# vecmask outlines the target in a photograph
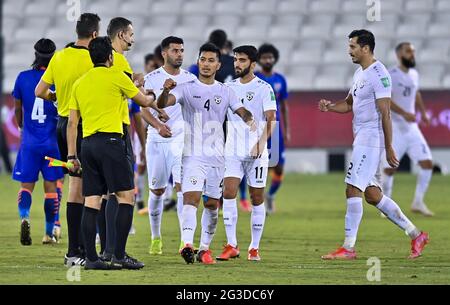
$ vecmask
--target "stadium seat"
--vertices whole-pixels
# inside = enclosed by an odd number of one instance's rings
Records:
[[[405,8],[407,12],[423,12],[432,11],[434,7],[434,0],[409,0],[405,2]]]
[[[214,9],[216,17],[220,17],[220,15],[227,14],[234,15],[243,13],[242,12],[245,4],[245,0],[228,0],[226,1],[218,1],[215,5]]]
[[[211,14],[214,2],[213,0],[195,0],[197,1],[192,1],[184,3],[183,12],[186,14]]]
[[[161,14],[175,14],[179,13],[181,9],[180,8],[182,1],[180,0],[166,1],[160,0],[162,1],[155,2],[151,7],[151,9],[152,13],[156,15]]]
[[[409,23],[404,23],[398,26],[397,29],[397,38],[400,39],[405,36],[412,37],[424,37],[426,34],[426,27],[424,24],[416,23],[411,23],[407,22]]]
[[[128,1],[121,4],[119,10],[120,14],[123,16],[130,16],[130,18],[135,16],[148,17],[150,12],[150,3],[149,1],[133,0],[132,1]]]
[[[3,7],[3,12],[5,17],[10,17],[19,18],[23,17],[23,11],[24,7],[27,2],[26,0],[4,0]]]
[[[272,14],[275,6],[276,0],[263,0],[257,1],[253,0],[253,1],[247,3],[247,10],[248,14],[252,15],[253,14]]]
[[[426,65],[419,64],[417,68],[420,74],[420,84],[421,88],[426,89],[437,89],[441,87],[441,84],[445,68],[442,64],[424,64]]]
[[[285,14],[283,13],[296,14],[303,14],[307,12],[308,8],[308,1],[306,0],[290,0],[286,1],[283,1],[278,4],[278,13]]]
[[[441,24],[435,23],[430,25],[428,31],[428,35],[429,37],[438,38],[448,38],[450,35],[450,27],[447,25],[445,24]]]
[[[359,13],[360,15],[366,13],[368,8],[365,1],[355,0],[347,0],[345,1],[344,1],[341,7],[342,7],[342,11],[346,12],[347,13]]]
[[[436,5],[436,11],[441,12],[450,12],[450,2],[447,0],[438,0],[437,4]]]
[[[310,12],[319,13],[333,13],[339,11],[340,7],[340,0],[315,0],[317,1],[312,1],[309,8]]]
[[[269,40],[280,39],[290,39],[294,40],[297,37],[298,33],[298,27],[284,26],[274,26],[269,28],[268,36]]]
[[[317,67],[314,65],[296,65],[288,69],[287,82],[290,89],[295,88],[299,90],[306,90],[311,89],[313,85],[313,81],[316,75]]]
[[[314,81],[313,86],[315,89],[322,90],[327,90],[340,89],[346,87],[348,78],[349,70],[348,66],[340,65],[323,65],[320,72]]]
[[[446,89],[450,89],[450,73],[447,72],[447,73],[443,79],[442,84],[442,86]]]

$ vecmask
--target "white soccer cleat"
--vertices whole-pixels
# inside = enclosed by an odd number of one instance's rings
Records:
[[[428,208],[425,203],[421,202],[422,203],[418,203],[414,202],[411,207],[411,211],[414,213],[422,214],[424,216],[429,217],[433,217],[435,213],[430,210]]]

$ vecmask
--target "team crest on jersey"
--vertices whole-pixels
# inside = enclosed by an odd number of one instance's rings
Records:
[[[191,184],[195,186],[198,182],[197,178],[195,177],[190,177],[190,180]]]
[[[274,86],[275,91],[280,91],[282,87],[282,84],[280,83],[275,83]]]
[[[222,101],[222,97],[220,96],[215,96],[214,99],[215,103],[219,105],[219,103],[220,105]]]
[[[247,92],[246,97],[248,101],[252,101],[254,97],[255,93],[253,92]]]
[[[157,181],[156,177],[155,179],[154,177],[152,180],[152,186],[156,185]]]

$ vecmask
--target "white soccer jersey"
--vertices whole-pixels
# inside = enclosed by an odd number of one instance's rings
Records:
[[[224,134],[223,125],[229,108],[234,112],[243,106],[231,88],[217,81],[211,85],[204,84],[197,79],[196,80],[179,85],[170,92],[181,106],[183,116],[185,123],[185,137],[183,158],[189,158],[189,161],[196,161],[214,167],[219,167],[224,165]]]
[[[411,69],[406,73],[398,67],[394,67],[389,70],[392,80],[392,100],[401,108],[407,112],[415,114],[415,108],[416,96],[419,86],[419,76],[417,70]],[[418,125],[414,122],[408,122],[400,115],[392,111],[392,120],[394,127],[399,129],[405,131],[409,130],[413,125]]]
[[[160,142],[183,141],[184,133],[184,124],[180,105],[171,106],[164,109],[170,118],[166,123],[171,128],[172,134],[172,138],[165,138],[161,137],[156,129],[150,126],[148,128],[148,136],[150,142]],[[195,75],[185,70],[181,69],[179,75],[171,75],[165,71],[163,67],[161,67],[154,71],[153,71],[145,76],[145,82],[144,89],[153,90],[158,98],[163,90],[164,81],[170,78],[180,84],[191,81],[196,79]],[[152,109],[151,112],[156,118],[158,117],[156,111]]]
[[[350,93],[353,97],[353,116],[354,146],[384,147],[384,136],[381,119],[381,115],[376,102],[377,99],[386,98],[390,98],[392,89],[391,82],[391,78],[386,68],[379,60],[363,70],[361,66],[355,73],[353,79],[353,85]]]
[[[242,160],[251,159],[250,154],[251,150],[257,142],[263,133],[265,128],[266,122],[265,112],[273,110],[277,111],[276,98],[271,86],[266,82],[256,76],[252,81],[246,84],[242,84],[239,78],[227,83],[233,90],[245,108],[252,113],[255,121],[257,122],[258,128],[256,132],[251,132],[249,126],[245,124],[239,116],[230,111],[228,113],[228,128],[226,148],[226,155],[237,157]],[[268,150],[266,148],[262,155],[263,158],[268,158]]]

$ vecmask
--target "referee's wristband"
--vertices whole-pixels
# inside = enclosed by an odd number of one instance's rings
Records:
[[[157,98],[155,93],[152,91],[150,91],[149,94],[153,96],[155,103],[157,99]]]
[[[69,156],[68,155],[67,160],[75,160],[78,158],[75,156]]]

